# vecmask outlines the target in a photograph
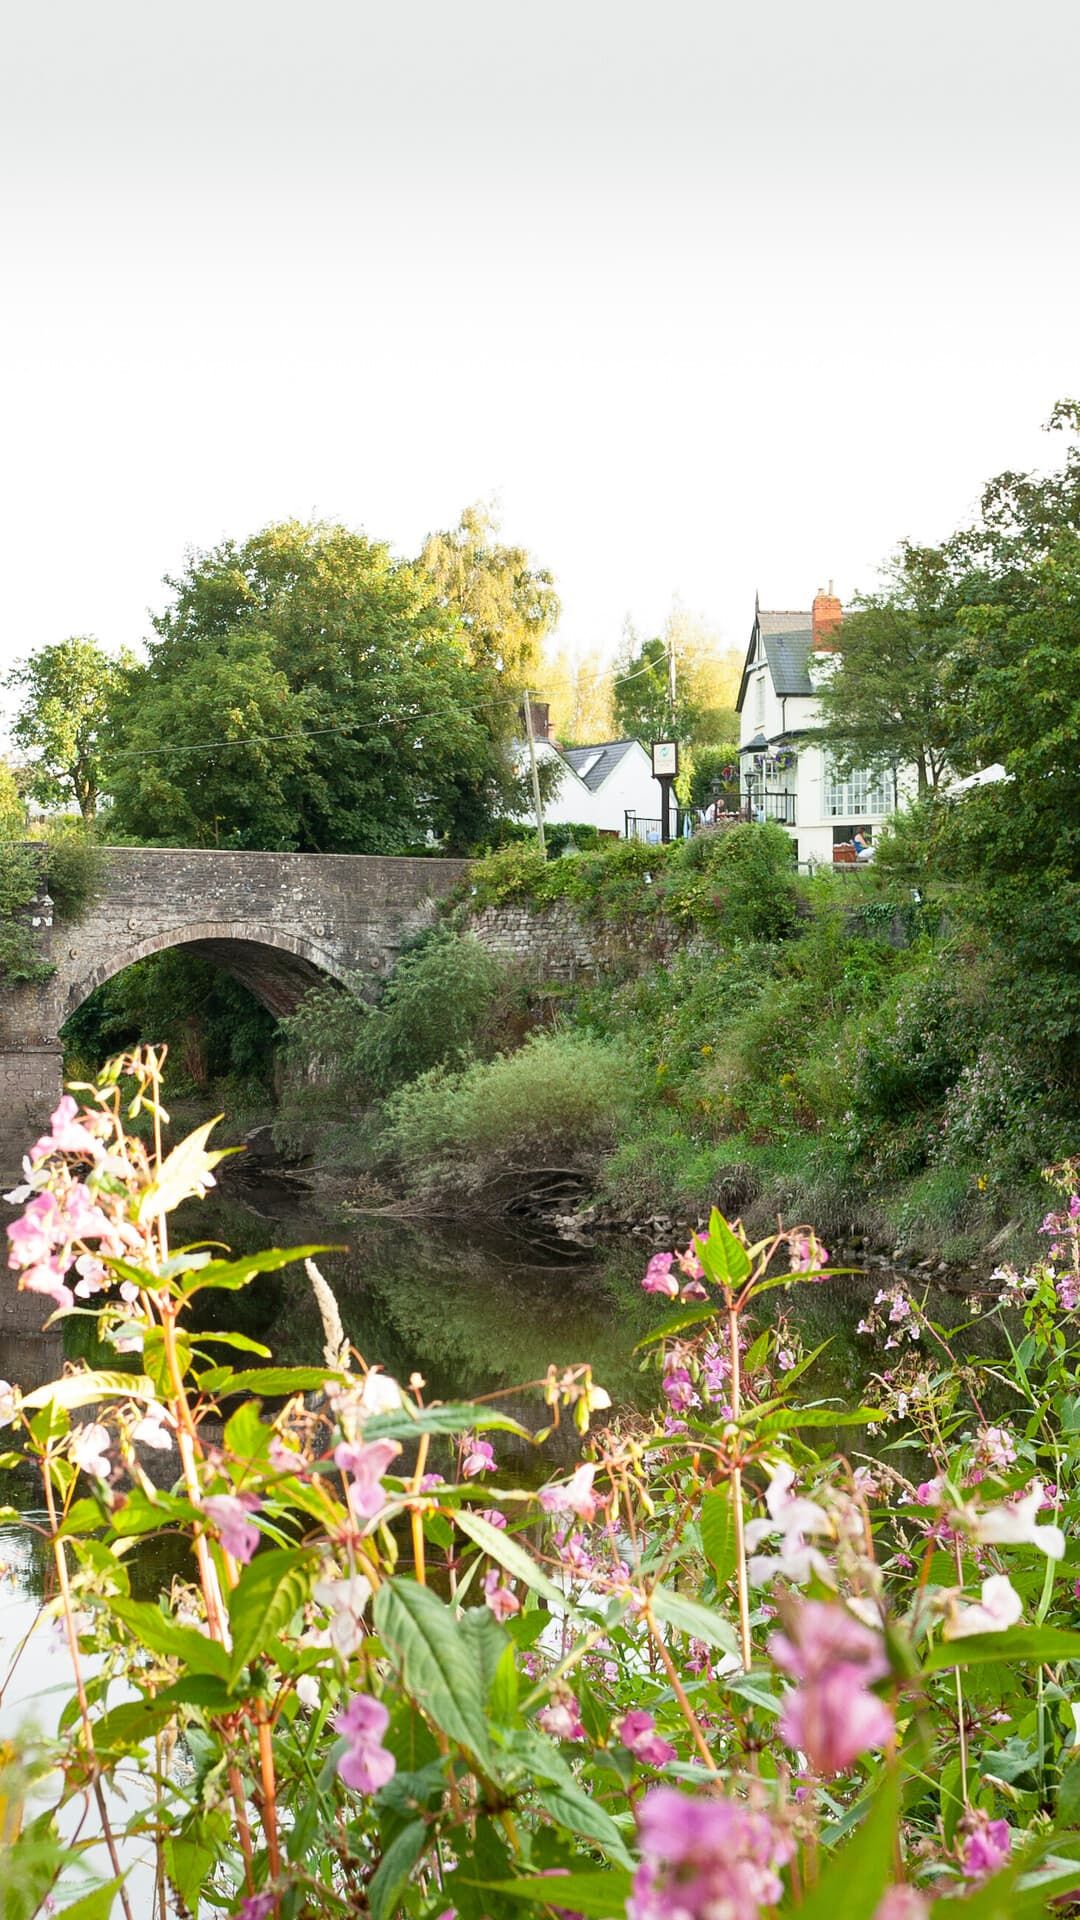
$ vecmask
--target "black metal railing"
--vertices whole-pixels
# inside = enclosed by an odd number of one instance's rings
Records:
[[[624,815],[624,837],[629,840],[636,840],[651,844],[660,844],[662,839],[662,822],[660,817],[647,817],[628,809]],[[679,808],[673,810],[670,820],[670,832],[673,839],[687,837],[693,830],[696,816],[691,810]]]
[[[748,794],[745,801],[746,816],[751,819],[764,819],[788,826],[796,826],[796,796],[792,793],[767,793]]]

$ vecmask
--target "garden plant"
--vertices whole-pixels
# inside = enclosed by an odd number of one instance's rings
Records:
[[[1010,1361],[974,1370],[900,1283],[858,1307],[868,1350],[865,1404],[843,1407],[813,1399],[814,1360],[786,1325],[782,1291],[836,1272],[810,1227],[781,1227],[756,1243],[717,1212],[685,1250],[655,1253],[643,1278],[658,1315],[640,1355],[656,1379],[655,1411],[614,1410],[584,1356],[553,1353],[531,1429],[498,1403],[429,1403],[421,1377],[397,1382],[351,1348],[312,1247],[232,1259],[217,1246],[172,1246],[169,1215],[214,1183],[210,1126],[166,1149],[160,1054],[144,1048],[65,1096],[26,1160],[8,1236],[11,1275],[66,1319],[88,1316],[95,1356],[34,1391],[1,1390],[11,1472],[37,1467],[53,1581],[44,1609],[60,1625],[72,1696],[53,1737],[26,1730],[3,1751],[0,1797],[4,1918],[199,1915],[507,1920],[529,1911],[610,1920],[747,1920],[770,1913],[867,1920],[1038,1915],[1080,1893],[1080,1759],[1076,1758],[1078,1448],[1080,1444],[1080,1204],[1074,1163],[1057,1169],[1043,1257],[1032,1272],[995,1275],[993,1304]],[[303,1259],[321,1305],[327,1347],[309,1366],[282,1368],[249,1336],[198,1332],[198,1301]],[[132,1568],[156,1535],[187,1539],[187,1567],[155,1601],[133,1597]]]

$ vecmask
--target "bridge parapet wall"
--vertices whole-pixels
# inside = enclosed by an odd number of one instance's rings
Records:
[[[43,986],[0,990],[0,1172],[14,1167],[31,1131],[53,1105],[59,1085],[59,1033],[64,1022],[96,987],[134,961],[181,944],[221,964],[278,1015],[292,1011],[309,987],[321,979],[360,976],[374,993],[406,940],[432,922],[439,901],[457,885],[467,869],[466,861],[354,855],[320,855],[155,848],[109,848],[104,888],[79,921],[41,929],[41,951],[56,971]]]

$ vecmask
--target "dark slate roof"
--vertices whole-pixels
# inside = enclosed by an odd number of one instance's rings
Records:
[[[810,681],[807,662],[812,642],[812,613],[807,610],[763,610],[756,607],[754,625],[751,634],[736,703],[737,711],[742,711],[756,643],[759,637],[777,695],[812,695],[813,688]]]
[[[582,780],[590,791],[596,791],[603,783],[635,743],[631,739],[594,745],[559,749],[562,757]]]
[[[813,691],[808,669],[808,658],[812,643],[812,631],[808,621],[804,631],[791,630],[778,634],[769,633],[765,624],[768,616],[762,615],[762,640],[769,669],[777,695],[811,695]]]

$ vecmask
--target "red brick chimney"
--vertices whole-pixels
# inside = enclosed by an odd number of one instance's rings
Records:
[[[836,648],[842,620],[842,608],[840,600],[833,594],[833,585],[830,580],[829,590],[819,589],[813,601],[812,618],[812,646],[815,651],[830,651]]]

